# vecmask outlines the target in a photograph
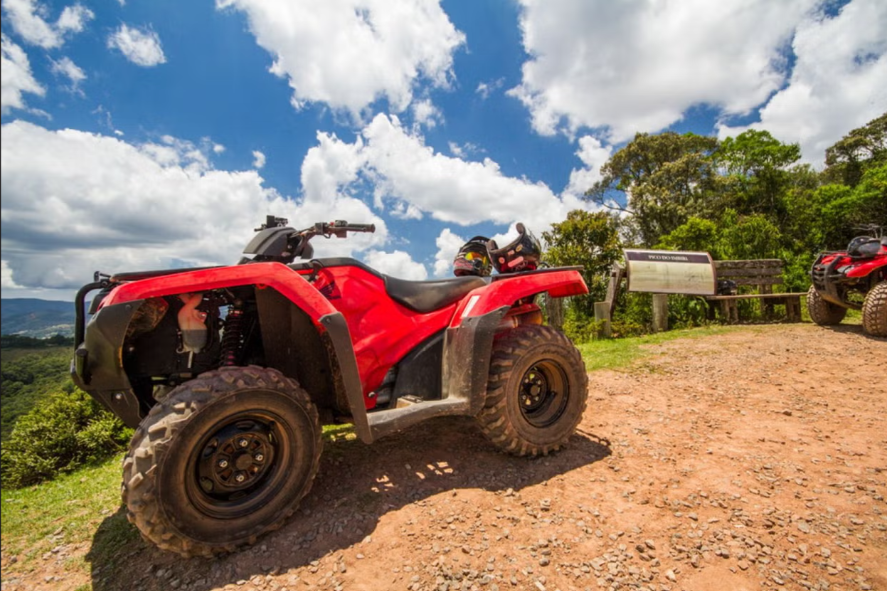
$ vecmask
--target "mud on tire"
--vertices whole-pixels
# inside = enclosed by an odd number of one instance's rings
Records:
[[[806,297],[807,308],[812,321],[821,326],[838,324],[845,318],[848,309],[824,300],[820,294],[812,285],[808,291]]]
[[[866,296],[863,306],[863,329],[872,336],[887,337],[887,281],[883,281],[875,285]]]
[[[503,451],[520,456],[545,455],[562,447],[573,433],[582,417],[587,402],[587,375],[580,353],[568,338],[560,332],[548,326],[527,325],[514,328],[495,343],[491,363],[485,407],[477,417],[481,430],[488,439]]]
[[[322,443],[318,415],[306,392],[294,381],[276,371],[258,367],[231,367],[209,372],[176,388],[161,402],[154,406],[137,430],[124,460],[122,494],[129,521],[136,525],[145,539],[161,548],[187,557],[228,552],[255,542],[258,536],[279,527],[309,490],[318,468]]]

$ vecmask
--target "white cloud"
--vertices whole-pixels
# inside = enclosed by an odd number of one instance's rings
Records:
[[[452,141],[448,141],[448,148],[451,154],[461,159],[466,159],[470,156],[481,154],[485,152],[485,150],[479,146],[471,142],[465,142],[464,144],[460,145]]]
[[[250,28],[258,44],[275,57],[270,72],[287,79],[293,91],[292,103],[298,108],[309,102],[323,102],[335,109],[349,111],[357,120],[365,108],[378,99],[386,98],[395,112],[403,111],[411,103],[414,83],[423,78],[435,87],[447,87],[452,74],[453,52],[464,43],[464,35],[455,29],[437,0],[409,0],[394,2],[387,0],[343,0],[336,2],[266,2],[259,0],[217,0],[218,8],[236,8],[246,13]]]
[[[505,79],[503,78],[499,78],[488,83],[484,82],[480,82],[477,87],[475,92],[480,95],[483,100],[485,100],[504,85]]]
[[[522,67],[522,83],[510,91],[530,109],[534,128],[540,133],[551,134],[561,130],[572,134],[580,128],[606,128],[614,144],[630,138],[637,132],[656,132],[680,120],[688,108],[703,104],[712,105],[726,114],[744,114],[761,104],[784,84],[787,74],[783,53],[797,26],[820,0],[776,2],[769,0],[686,0],[679,2],[611,2],[607,0],[520,0],[523,8],[520,19],[525,51],[532,56]]]
[[[19,120],[3,125],[0,146],[2,209],[2,252],[7,265],[4,296],[11,281],[25,289],[74,289],[90,280],[95,269],[111,272],[237,262],[256,225],[269,214],[288,218],[295,228],[309,227],[313,222],[338,219],[377,224],[377,234],[314,242],[317,256],[350,256],[356,251],[383,246],[387,237],[386,225],[363,202],[335,191],[329,194],[308,194],[295,201],[266,186],[256,170],[234,172],[215,170],[199,156],[194,144],[174,138],[136,146],[116,138],[68,129],[53,131]],[[336,146],[313,147],[303,166],[303,176],[314,176],[313,190],[331,185],[323,177],[340,171],[332,161]],[[322,156],[328,164],[318,169],[312,162]]]
[[[4,34],[0,43],[0,49],[2,49],[2,57],[0,63],[0,110],[5,114],[13,108],[20,109],[27,108],[22,93],[31,93],[40,96],[45,96],[45,89],[36,81],[31,72],[30,65],[27,54]]]
[[[22,287],[15,283],[12,271],[6,260],[1,260],[2,266],[0,266],[0,286],[5,289],[19,289]]]
[[[94,17],[94,13],[88,9],[79,4],[75,4],[64,8],[56,24],[57,29],[62,35],[69,32],[78,33],[83,31],[86,23]]]
[[[430,129],[434,128],[439,123],[441,123],[445,120],[442,113],[428,98],[418,101],[414,101],[412,106],[414,126],[414,131],[418,132],[423,127]]]
[[[583,136],[579,141],[579,149],[576,154],[585,166],[580,169],[575,169],[571,171],[569,182],[565,193],[577,196],[581,196],[597,182],[602,178],[601,167],[608,161],[612,154],[612,146],[603,146],[599,140],[591,136]]]
[[[860,127],[887,111],[887,4],[880,0],[854,0],[842,8],[835,18],[808,18],[798,26],[792,45],[797,61],[788,85],[773,96],[760,112],[760,122],[749,127],[767,130],[783,142],[800,143],[805,161],[823,165],[825,150],[854,128]],[[737,135],[746,129],[723,126],[719,130],[719,136]]]
[[[108,48],[117,49],[122,52],[127,59],[137,65],[144,67],[152,67],[166,62],[159,37],[156,32],[149,29],[139,29],[122,24],[116,31],[109,36],[107,43]]]
[[[80,83],[86,79],[86,74],[69,58],[65,56],[57,60],[51,60],[51,69],[54,74],[58,76],[63,76],[69,79],[71,83],[69,89],[74,93],[82,92],[79,88]]]
[[[442,154],[425,145],[422,137],[405,129],[396,116],[377,115],[351,144],[330,134],[318,133],[319,145],[309,150],[302,166],[302,183],[306,201],[320,200],[339,194],[350,194],[372,186],[375,207],[390,216],[405,219],[420,219],[427,215],[437,220],[465,226],[485,222],[508,225],[521,220],[541,229],[566,218],[567,213],[574,209],[596,209],[593,204],[581,200],[580,195],[566,192],[558,197],[544,183],[505,176],[494,161],[488,158],[480,162],[470,162]],[[584,147],[577,153],[587,166],[595,166],[607,150],[589,138],[580,144]]]
[[[263,168],[266,162],[266,157],[264,153],[257,150],[252,151],[253,159],[253,167],[257,170]]]
[[[465,244],[466,240],[453,232],[450,228],[445,228],[436,239],[436,245],[438,249],[435,255],[434,270],[434,275],[438,277],[444,277],[452,275],[453,263],[456,255],[461,247]]]
[[[224,145],[220,144],[213,144],[212,149],[214,153],[219,154],[223,153],[226,149]]]
[[[2,7],[6,14],[6,19],[12,26],[16,33],[22,37],[27,43],[47,49],[57,48],[64,44],[67,33],[79,33],[85,28],[85,24],[94,17],[94,12],[79,4],[75,4],[64,8],[56,23],[47,22],[48,9],[34,0],[2,0]]]
[[[425,280],[428,276],[426,268],[420,263],[413,261],[409,254],[400,250],[395,250],[391,252],[385,252],[377,250],[369,250],[364,256],[364,263],[384,274],[403,279],[412,280]]]
[[[421,137],[405,130],[396,117],[378,115],[361,133],[365,143],[358,141],[355,145],[365,160],[365,172],[375,183],[376,207],[406,203],[438,220],[464,225],[488,221],[501,224],[532,219],[543,225],[562,220],[569,210],[588,206],[569,194],[560,199],[544,183],[504,176],[497,163],[488,158],[480,162],[469,162],[442,154],[425,145]]]

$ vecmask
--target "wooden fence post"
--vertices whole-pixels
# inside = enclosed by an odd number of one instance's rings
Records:
[[[668,294],[653,294],[652,299],[653,297],[653,328],[654,332],[660,332],[668,330]]]
[[[564,314],[564,306],[563,302],[564,298],[554,298],[547,296],[545,300],[546,308],[548,315],[548,324],[559,330],[563,330]]]
[[[600,334],[605,337],[610,337],[612,333],[610,313],[610,302],[605,301],[603,302],[594,302],[594,308],[595,320],[602,323]]]

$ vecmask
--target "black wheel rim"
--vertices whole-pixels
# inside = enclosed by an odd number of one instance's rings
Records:
[[[276,414],[263,411],[247,411],[228,417],[209,428],[194,450],[189,461],[186,481],[190,498],[196,507],[205,514],[214,518],[231,519],[250,514],[264,506],[280,487],[284,479],[284,469],[293,453],[285,424]]]
[[[519,397],[519,403],[522,416],[532,427],[543,428],[552,425],[564,414],[569,398],[569,388],[566,374],[559,364],[551,360],[543,360],[530,367],[521,378]]]

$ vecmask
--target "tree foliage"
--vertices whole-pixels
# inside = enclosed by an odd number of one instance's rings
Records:
[[[887,163],[887,112],[862,127],[854,130],[835,144],[827,149],[825,155],[826,168],[823,174],[826,181],[854,187],[861,181],[866,169]]]
[[[4,443],[0,455],[0,473],[2,477],[2,486],[15,488],[29,485],[51,478],[60,473],[69,472],[81,466],[104,459],[122,450],[131,435],[131,430],[126,428],[109,412],[103,409],[85,393],[78,391],[70,394],[61,392],[53,393],[46,403],[33,409],[18,420],[11,434]]]
[[[716,260],[778,258],[784,261],[783,285],[794,292],[808,289],[810,266],[819,251],[844,248],[853,236],[887,230],[887,113],[852,131],[825,151],[826,168],[820,173],[802,162],[799,145],[783,143],[764,130],[749,130],[720,142],[712,137],[666,132],[658,135],[638,134],[601,168],[602,179],[587,190],[586,197],[604,208],[619,211],[619,217],[571,212],[569,219],[544,235],[551,246],[548,259],[559,265],[587,264],[586,280],[594,294],[591,299],[601,299],[610,264],[597,253],[617,253],[622,248],[650,248],[709,252]],[[633,294],[617,306],[617,320],[627,326],[643,326],[648,320],[643,302]],[[702,309],[688,300],[679,320],[691,323],[704,320]],[[580,319],[590,317],[592,306],[583,300],[567,311]]]
[[[618,218],[605,212],[592,213],[581,210],[573,210],[564,222],[552,224],[550,231],[543,232],[542,236],[547,245],[545,261],[554,266],[581,265],[583,269],[582,274],[589,288],[591,301],[603,299],[606,289],[606,278],[611,267],[621,256],[621,250],[618,234]]]
[[[672,131],[657,135],[637,134],[631,142],[613,155],[601,170],[603,178],[587,191],[587,196],[604,206],[621,209],[630,214],[629,223],[635,224],[644,246],[653,246],[660,236],[670,232],[687,221],[690,216],[703,212],[709,203],[707,197],[716,183],[717,174],[711,154],[717,147],[717,139],[689,133],[681,135]],[[627,194],[627,205],[620,207],[618,199],[614,199],[614,193]]]
[[[132,433],[116,417],[74,386],[68,373],[71,354],[70,348],[44,350],[26,349],[4,349],[2,369],[2,450],[0,454],[0,471],[3,487],[25,486],[52,477],[60,472],[70,471],[84,464],[102,459],[122,449]]]

